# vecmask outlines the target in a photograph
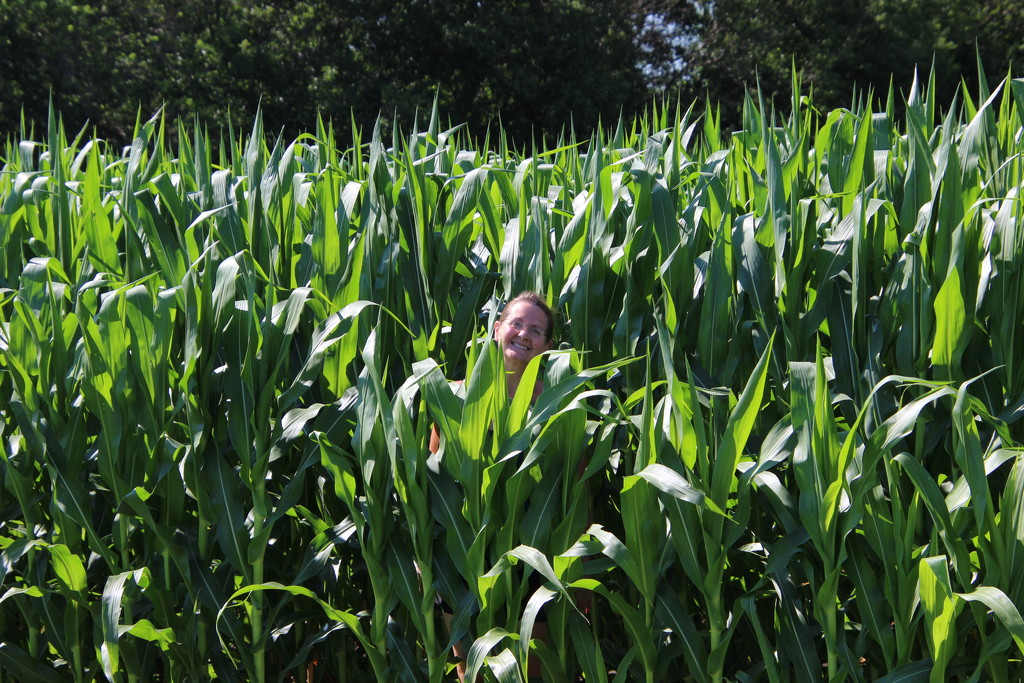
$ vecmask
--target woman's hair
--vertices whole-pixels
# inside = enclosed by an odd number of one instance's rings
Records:
[[[545,339],[548,343],[552,340],[555,326],[555,315],[543,296],[533,291],[523,291],[507,303],[503,309],[498,321],[504,321],[506,313],[514,303],[520,302],[524,302],[532,304],[538,307],[545,315],[548,321]]]

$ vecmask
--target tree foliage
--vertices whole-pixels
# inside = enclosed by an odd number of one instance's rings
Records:
[[[16,129],[21,108],[32,122],[45,120],[49,93],[73,126],[90,121],[102,134],[124,139],[140,109],[145,115],[165,105],[171,114],[194,114],[210,125],[250,121],[259,107],[269,125],[295,133],[311,128],[319,112],[344,128],[351,118],[367,126],[380,114],[408,123],[437,97],[442,108],[478,132],[500,120],[506,133],[527,140],[531,134],[554,133],[571,122],[584,128],[640,106],[646,97],[635,39],[635,4],[627,0],[413,0],[396,4],[387,0],[316,0],[243,2],[234,0],[105,3],[39,0],[4,4],[0,44],[0,67],[9,77],[0,105],[0,130]]]
[[[917,68],[935,68],[939,98],[947,102],[963,77],[975,79],[977,51],[985,68],[995,77],[1024,57],[1024,8],[1009,0],[968,3],[955,0],[360,0],[168,0],[159,4],[140,1],[0,0],[0,134],[18,133],[22,112],[29,123],[45,122],[50,96],[70,127],[89,126],[102,136],[125,143],[139,113],[146,117],[163,106],[171,116],[194,116],[215,129],[231,123],[244,127],[260,109],[269,130],[293,136],[312,128],[319,113],[343,130],[353,121],[368,128],[378,116],[408,126],[437,99],[442,112],[481,135],[500,120],[503,132],[521,143],[574,126],[580,133],[646,106],[654,95],[679,95],[686,102],[706,95],[721,106],[726,125],[737,121],[744,95],[758,83],[766,94],[789,92],[793,66],[823,108],[849,105],[854,87],[884,95],[890,83],[905,89]]]
[[[951,0],[718,0],[711,2],[680,3],[703,10],[689,15],[690,24],[681,24],[677,33],[699,35],[701,39],[688,42],[684,58],[691,94],[710,92],[728,118],[739,113],[744,93],[753,91],[758,83],[765,94],[789,93],[793,68],[814,93],[814,101],[824,108],[849,106],[855,89],[861,96],[870,89],[884,99],[890,85],[907,91],[916,71],[923,76],[934,66],[938,98],[949,102],[963,79],[970,85],[976,83],[978,58],[986,71],[997,78],[1003,76],[1008,65],[1019,66],[1024,55],[1024,8],[1018,3],[1002,0],[984,0],[976,3]]]

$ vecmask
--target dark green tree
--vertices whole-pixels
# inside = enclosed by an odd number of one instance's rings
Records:
[[[209,127],[247,128],[260,107],[267,130],[291,137],[313,128],[318,113],[330,118],[342,133],[353,119],[368,129],[379,115],[407,126],[437,99],[443,115],[480,135],[498,122],[519,144],[575,126],[579,135],[646,105],[653,94],[679,94],[685,103],[706,95],[721,106],[726,126],[737,125],[743,96],[759,83],[764,93],[788,99],[793,64],[819,107],[847,106],[855,91],[885,96],[890,83],[905,91],[916,71],[936,68],[939,101],[948,101],[963,79],[974,84],[977,51],[990,78],[1001,78],[1009,64],[1019,65],[1024,55],[1024,5],[1007,0],[593,0],[209,0],[123,1],[0,0],[0,135],[16,134],[22,112],[37,127],[45,122],[50,96],[71,130],[87,124],[116,143],[128,141],[137,113],[148,116],[163,106],[170,117],[195,115]]]
[[[23,2],[0,1],[0,114],[0,131],[11,132],[17,128],[22,108],[28,120],[45,120],[48,94],[52,92],[59,99],[75,107],[81,98],[75,85],[82,80],[82,64],[77,58],[88,38],[80,28],[88,18],[89,8],[62,0],[38,0]]]
[[[147,117],[165,105],[170,114],[195,114],[214,122],[223,122],[228,111],[245,109],[244,89],[223,65],[243,47],[242,38],[249,32],[239,3],[218,0],[202,3],[191,0],[170,0],[161,4],[129,0],[116,3],[79,3],[66,0],[32,0],[0,4],[0,69],[4,75],[4,86],[0,101],[0,132],[15,132],[22,110],[29,123],[45,124],[50,97],[70,128],[91,125],[101,135],[123,143],[130,135],[138,112]]]
[[[884,99],[891,83],[898,91],[907,92],[916,72],[924,79],[934,66],[938,101],[949,102],[963,80],[973,87],[977,82],[977,58],[978,54],[989,77],[1002,78],[1011,63],[1019,68],[1024,51],[1024,11],[1018,3],[996,0],[965,2],[961,0],[717,0],[713,2],[688,1],[681,4],[700,9],[681,30],[700,37],[687,43],[685,59],[689,77],[685,96],[709,93],[731,123],[737,123],[744,94],[760,86],[763,93],[786,100],[790,95],[791,71],[795,65],[806,90],[813,89],[815,104],[825,109],[850,105],[855,92],[862,97],[869,89]]]
[[[642,20],[634,0],[411,0],[399,3],[383,0],[210,1],[172,0],[163,3],[27,0],[1,4],[0,59],[6,86],[0,96],[0,130],[14,132],[22,108],[30,121],[44,122],[49,94],[72,129],[89,122],[102,135],[124,142],[139,111],[147,116],[163,105],[171,116],[195,114],[211,126],[247,126],[260,106],[268,129],[292,135],[311,128],[320,112],[344,129],[353,117],[360,126],[371,126],[378,115],[410,123],[418,110],[423,117],[436,96],[444,114],[480,133],[500,120],[508,134],[525,142],[533,135],[554,134],[571,122],[583,130],[644,105],[646,94],[636,33]]]
[[[617,118],[621,108],[629,112],[642,103],[645,95],[635,44],[631,3],[623,0],[592,0],[569,2],[562,0],[513,0],[482,2],[463,0],[440,2],[424,0],[401,3],[375,0],[349,3],[354,20],[346,42],[367,64],[366,79],[383,79],[385,87],[370,86],[364,100],[371,110],[396,111],[406,119],[416,107],[429,107],[436,86],[441,108],[456,120],[466,120],[475,132],[500,120],[506,131],[521,140],[532,134],[556,133],[571,121],[581,129],[591,128],[601,119]]]

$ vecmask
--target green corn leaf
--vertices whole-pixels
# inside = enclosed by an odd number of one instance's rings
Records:
[[[682,639],[684,650],[684,656],[688,665],[688,671],[697,681],[704,681],[708,680],[704,667],[707,661],[707,655],[705,643],[688,612],[675,594],[666,588],[662,588],[659,592],[657,610],[660,619],[671,627],[676,635]]]
[[[900,464],[908,474],[921,495],[930,511],[946,550],[953,556],[953,565],[960,580],[966,584],[967,570],[969,563],[967,549],[962,540],[954,529],[946,506],[936,483],[917,460],[910,458],[906,453],[900,453],[893,460]]]
[[[945,680],[946,668],[954,650],[954,640],[956,636],[955,621],[959,609],[950,582],[947,569],[947,559],[943,556],[922,558],[919,567],[919,574],[921,602],[928,626],[926,633],[933,661],[933,668],[929,679],[934,682]]]
[[[219,609],[216,619],[217,624],[224,618],[225,612],[240,599],[258,593],[266,591],[281,591],[291,595],[308,598],[318,605],[326,617],[342,624],[350,630],[355,635],[366,652],[374,671],[378,675],[383,675],[386,670],[383,656],[363,632],[358,616],[344,610],[337,609],[317,596],[314,592],[302,586],[286,585],[275,582],[268,582],[261,584],[245,586],[235,591]]]
[[[102,620],[103,641],[99,651],[104,673],[110,680],[114,680],[121,668],[119,653],[119,642],[121,633],[120,620],[124,605],[126,591],[130,589],[129,582],[142,589],[146,588],[150,581],[150,571],[144,568],[108,577],[102,596],[103,613]]]
[[[123,635],[128,634],[143,640],[157,643],[162,650],[167,651],[177,640],[175,635],[173,629],[167,628],[160,629],[156,627],[147,619],[141,619],[131,625],[123,625],[119,627],[119,635]]]
[[[501,683],[522,683],[523,678],[515,656],[509,649],[505,649],[497,655],[486,658],[487,665],[497,680]]]
[[[3,664],[4,670],[17,677],[17,680],[26,683],[55,683],[66,679],[51,667],[48,667],[37,659],[11,643],[3,642],[0,645],[0,660]]]
[[[623,618],[626,628],[639,655],[648,679],[654,670],[656,657],[655,642],[652,634],[640,610],[628,603],[620,593],[610,591],[603,585],[594,581],[593,590],[609,601],[613,610]]]
[[[608,677],[608,671],[602,651],[594,641],[592,632],[588,625],[576,621],[570,626],[569,633],[577,659],[581,664],[586,679],[607,683]]]
[[[486,662],[488,652],[496,645],[507,637],[516,638],[517,634],[511,634],[503,629],[499,628],[493,628],[474,641],[469,651],[466,662],[467,668],[467,676],[469,680],[476,680],[479,672],[482,667]]]
[[[879,683],[920,683],[928,680],[934,665],[933,661],[929,659],[925,659],[909,663],[896,668],[885,676],[879,679]]]
[[[1013,638],[1020,652],[1024,653],[1024,621],[1017,607],[1003,591],[993,586],[978,586],[973,591],[966,593],[956,593],[958,597],[970,602],[980,602],[990,609]]]
[[[967,320],[966,305],[961,286],[960,266],[954,266],[936,295],[934,304],[935,316],[935,340],[932,350],[932,360],[943,379],[957,379],[961,375],[960,362],[969,337],[969,329],[966,325]]]
[[[48,546],[52,566],[57,577],[71,592],[80,593],[87,589],[87,578],[85,566],[80,557],[74,554],[64,545],[59,544]]]
[[[737,473],[737,467],[761,404],[767,376],[768,361],[771,353],[771,343],[769,343],[753,371],[738,401],[736,408],[731,414],[720,444],[711,479],[710,501],[721,509],[725,508],[726,500]]]

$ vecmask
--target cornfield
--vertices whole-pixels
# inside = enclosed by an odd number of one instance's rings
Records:
[[[437,110],[411,134],[374,129],[341,145],[325,122],[290,143],[266,134],[258,116],[250,133],[211,134],[198,123],[140,120],[128,149],[67,132],[55,111],[41,140],[25,129],[7,139],[0,181],[0,681],[436,681],[456,679],[453,643],[464,643],[469,680],[523,681],[534,661],[547,681],[1019,680],[1024,674],[1024,428],[1024,158],[1024,80],[1009,78],[940,106],[928,79],[874,111],[870,93],[844,109],[818,113],[795,81],[786,116],[756,96],[746,102],[742,130],[724,132],[715,111],[658,104],[585,140],[568,133],[554,145],[517,148],[500,135],[477,143],[462,126],[445,127]],[[506,395],[499,355],[487,340],[502,303],[524,289],[543,293],[563,319],[556,349],[531,366],[547,387],[537,401]],[[433,456],[426,444],[435,425],[445,445]]]

